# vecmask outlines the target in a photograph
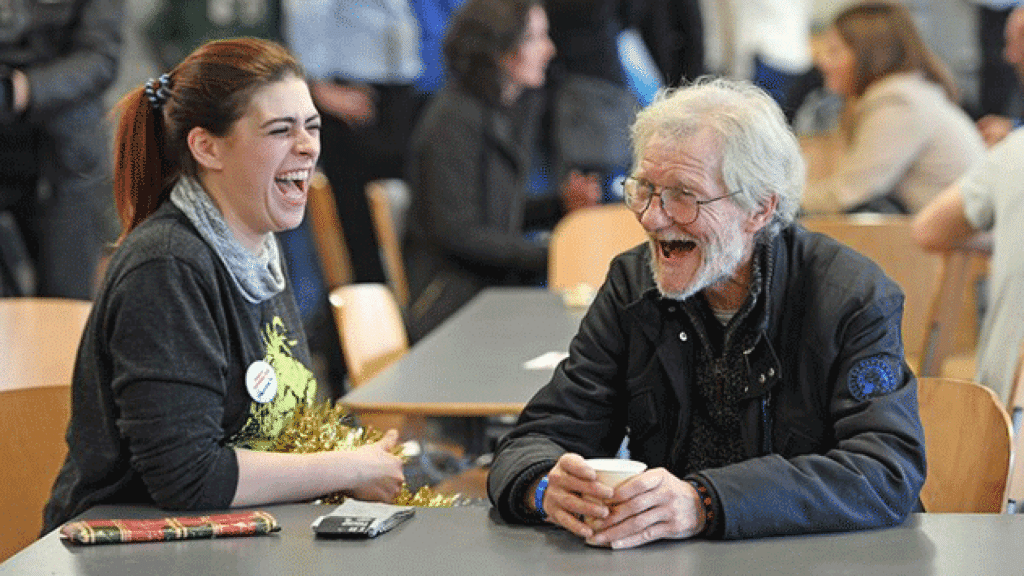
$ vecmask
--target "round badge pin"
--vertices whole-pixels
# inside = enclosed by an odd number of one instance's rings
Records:
[[[276,396],[277,390],[277,379],[275,370],[270,364],[264,361],[256,361],[249,366],[246,373],[246,386],[249,394],[256,402],[263,403],[270,402]]]

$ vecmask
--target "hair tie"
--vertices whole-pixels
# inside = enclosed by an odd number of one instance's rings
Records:
[[[149,101],[152,108],[156,110],[161,109],[168,100],[170,96],[171,81],[168,73],[164,73],[158,79],[150,78],[145,86],[145,94]]]

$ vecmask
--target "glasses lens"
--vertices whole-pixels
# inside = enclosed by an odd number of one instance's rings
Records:
[[[626,206],[635,212],[642,212],[646,207],[651,195],[651,191],[649,187],[641,184],[640,182],[632,178],[627,177],[623,181],[623,195]]]
[[[696,219],[697,211],[697,205],[694,196],[677,189],[664,189],[661,195],[662,204],[666,212],[675,220],[681,224],[688,224]]]
[[[669,188],[663,188],[659,195],[662,203],[662,209],[673,219],[682,224],[688,224],[696,219],[697,205],[693,196],[680,190]],[[628,208],[640,214],[649,208],[654,191],[654,186],[631,178],[624,178],[623,183],[624,200]]]

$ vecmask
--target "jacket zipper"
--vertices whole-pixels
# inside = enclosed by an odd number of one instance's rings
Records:
[[[766,393],[761,402],[763,427],[762,450],[764,455],[771,454],[773,451],[772,433],[773,423],[771,415],[771,388]]]

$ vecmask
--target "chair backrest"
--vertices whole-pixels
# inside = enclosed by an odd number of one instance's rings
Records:
[[[939,280],[941,259],[938,255],[928,253],[919,247],[911,234],[911,218],[904,216],[858,214],[808,218],[802,219],[801,223],[810,230],[826,234],[847,245],[875,261],[904,291],[906,297],[902,325],[904,348],[909,363],[916,369],[924,350],[924,342],[927,331],[929,306]]]
[[[65,437],[70,411],[70,385],[64,384],[22,389],[0,390],[0,427],[4,436],[0,446],[0,486],[5,487],[0,493],[0,515],[6,527],[0,531],[0,561],[3,561],[36,540],[42,527],[42,512],[67,451]]]
[[[611,260],[618,254],[647,240],[647,235],[634,213],[621,203],[578,209],[565,216],[553,229],[549,245],[548,288],[556,291],[572,289],[581,284],[596,288],[604,282]]]
[[[407,308],[409,297],[409,291],[404,262],[402,254],[400,237],[393,214],[391,197],[387,188],[387,181],[375,180],[367,184],[366,193],[384,263],[386,267],[388,279],[395,298],[402,309]]]
[[[1008,408],[1011,414],[1011,419],[1014,432],[1014,440],[1015,454],[1009,489],[1009,499],[1015,501],[1019,512],[1024,508],[1024,433],[1021,429],[1022,420],[1024,420],[1024,343],[1022,343],[1016,366],[1014,381],[1010,391]]]
[[[307,214],[326,285],[330,288],[351,283],[353,276],[351,261],[332,189],[326,177],[320,172],[315,172],[310,180],[307,207]]]
[[[339,287],[331,291],[329,298],[339,331],[340,343],[351,383],[353,387],[361,385],[407,352],[409,347],[406,331],[399,308],[389,288],[385,284],[371,283],[358,283]]]
[[[19,297],[15,298],[0,298],[0,390],[7,390],[51,385],[70,386],[77,351],[91,307],[90,301],[56,298]]]
[[[953,355],[969,353],[976,348],[979,329],[978,322],[977,297],[975,289],[976,282],[987,273],[990,255],[986,251],[965,248],[943,252],[939,281],[931,299],[922,347],[923,352],[918,369],[918,376],[941,376],[944,359]]]
[[[65,436],[70,408],[70,387],[77,350],[91,307],[88,301],[57,298],[25,298],[0,298],[0,430],[4,431],[0,447],[0,485],[7,489],[0,491],[0,516],[8,528],[0,531],[0,562],[37,539],[42,524],[42,511],[66,452]]]
[[[927,478],[921,493],[921,499],[927,512],[1003,512],[1006,508],[1008,483],[1013,451],[1010,419],[1001,402],[991,390],[974,382],[943,378],[919,378],[918,382],[920,415],[926,439]]]

